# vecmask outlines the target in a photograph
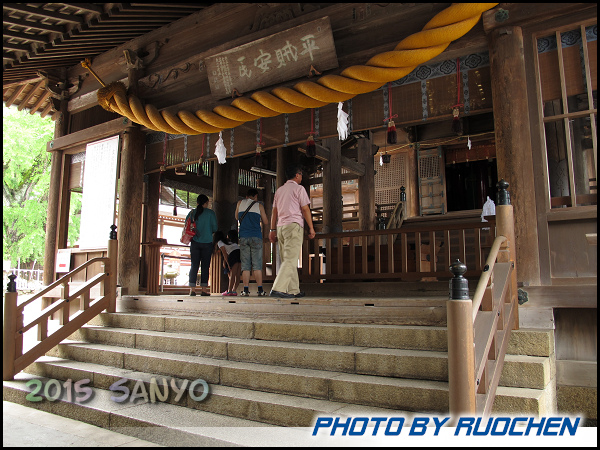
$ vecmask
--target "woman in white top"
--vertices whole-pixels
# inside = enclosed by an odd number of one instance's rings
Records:
[[[238,235],[237,230],[229,230],[227,238],[222,231],[215,232],[213,240],[217,252],[219,248],[223,255],[223,265],[229,276],[229,282],[228,289],[221,295],[226,296],[237,296],[237,287],[239,286],[241,279],[241,271],[240,248],[238,244]]]

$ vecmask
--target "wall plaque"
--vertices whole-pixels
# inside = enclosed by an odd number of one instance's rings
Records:
[[[268,86],[309,75],[311,65],[320,72],[338,67],[338,63],[329,18],[325,17],[261,39],[254,41],[207,58],[205,60],[211,91],[218,98],[231,97],[234,88],[241,93],[252,91]]]

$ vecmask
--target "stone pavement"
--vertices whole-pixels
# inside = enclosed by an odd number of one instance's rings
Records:
[[[88,424],[3,400],[3,447],[160,447],[160,445],[111,431]]]

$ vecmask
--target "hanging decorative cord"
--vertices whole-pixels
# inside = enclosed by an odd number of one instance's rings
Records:
[[[463,131],[459,116],[460,114],[460,107],[465,106],[460,100],[461,83],[460,82],[460,60],[458,57],[456,61],[457,83],[457,104],[454,105],[452,111],[453,116],[452,127],[451,126],[452,131],[458,135],[462,135]]]
[[[177,192],[175,188],[174,187],[173,192],[174,203],[173,214],[175,216],[177,216]]]
[[[176,168],[174,172],[178,175],[185,175],[187,172],[187,168],[186,170],[188,158],[188,138],[187,134],[185,135],[184,136],[184,153],[183,157],[182,166],[181,168]]]
[[[257,167],[262,167],[262,146],[264,143],[262,137],[262,118],[257,120],[257,136],[255,158],[254,165]]]
[[[314,158],[316,155],[316,146],[313,135],[315,134],[314,127],[314,110],[315,109],[311,108],[311,131],[304,134],[308,134],[309,136],[306,143],[306,153],[308,157]]]
[[[206,134],[202,134],[202,140],[201,153],[198,164],[197,175],[198,176],[200,177],[204,175],[203,167],[203,160],[205,144]]]
[[[392,145],[397,143],[397,134],[395,124],[392,119],[398,117],[398,114],[392,115],[392,100],[391,83],[388,83],[388,93],[389,113],[389,117],[384,120],[384,122],[388,122],[387,137],[387,143]]]
[[[163,157],[161,162],[159,162],[160,166],[160,170],[159,183],[162,183],[163,178],[163,174],[166,170],[166,163],[167,165],[166,156],[168,138],[168,134],[165,132],[164,136],[163,149]]]
[[[133,95],[127,95],[127,89],[123,83],[114,82],[98,90],[98,102],[104,109],[121,115],[152,130],[163,131],[173,134],[185,133],[192,135],[204,133],[215,133],[227,128],[234,128],[246,122],[263,117],[273,117],[283,113],[295,113],[308,108],[316,108],[331,103],[345,101],[357,95],[374,91],[386,83],[402,78],[417,67],[442,53],[451,42],[465,35],[480,20],[482,13],[494,7],[499,3],[455,3],[435,15],[422,30],[407,37],[398,43],[393,51],[377,54],[364,64],[345,68],[339,75],[330,74],[322,76],[316,81],[302,81],[289,88],[285,87],[274,88],[271,92],[257,91],[250,96],[237,98],[229,105],[219,105],[211,111],[200,110],[193,112],[182,110],[175,114],[166,110],[160,111],[151,104],[143,105],[141,100]],[[83,61],[83,65],[103,84],[91,68],[89,61]]]

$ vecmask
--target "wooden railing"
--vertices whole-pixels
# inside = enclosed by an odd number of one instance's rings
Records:
[[[102,311],[115,312],[116,308],[117,264],[118,245],[114,229],[108,244],[107,257],[94,257],[68,273],[26,301],[18,305],[18,297],[14,280],[9,283],[8,291],[5,295],[3,357],[3,380],[12,380],[16,374],[42,356],[53,347],[79,329]],[[24,324],[24,308],[39,299],[47,295],[59,287],[61,291],[60,299],[46,307],[30,323]],[[94,263],[102,263],[104,267],[102,272],[97,274],[75,288],[75,292],[70,292],[70,283],[72,279]],[[37,325],[37,339],[39,343],[24,353],[23,342],[23,335]],[[58,314],[60,327],[52,333],[48,334],[48,322],[54,314]],[[91,289],[100,284],[100,295],[93,299]],[[73,311],[72,305],[79,298],[79,307],[77,311]]]
[[[467,281],[463,276],[468,268],[458,260],[451,266],[454,277],[451,281],[450,299],[447,303],[449,397],[450,414],[454,417],[467,414],[488,416],[491,412],[503,365],[511,329],[518,329],[518,296],[516,278],[514,221],[512,205],[496,205],[497,234],[471,301]]]
[[[302,246],[300,280],[304,282],[318,282],[322,280],[357,280],[372,279],[395,280],[417,280],[428,277],[448,278],[450,266],[454,259],[469,260],[470,270],[467,275],[478,276],[481,272],[495,233],[495,224],[493,220],[489,222],[479,222],[439,225],[428,225],[415,228],[343,232],[339,233],[319,234],[312,240],[305,240]],[[274,279],[277,271],[274,262],[276,257],[277,247],[265,242],[264,262],[265,266],[264,276],[266,280]]]

